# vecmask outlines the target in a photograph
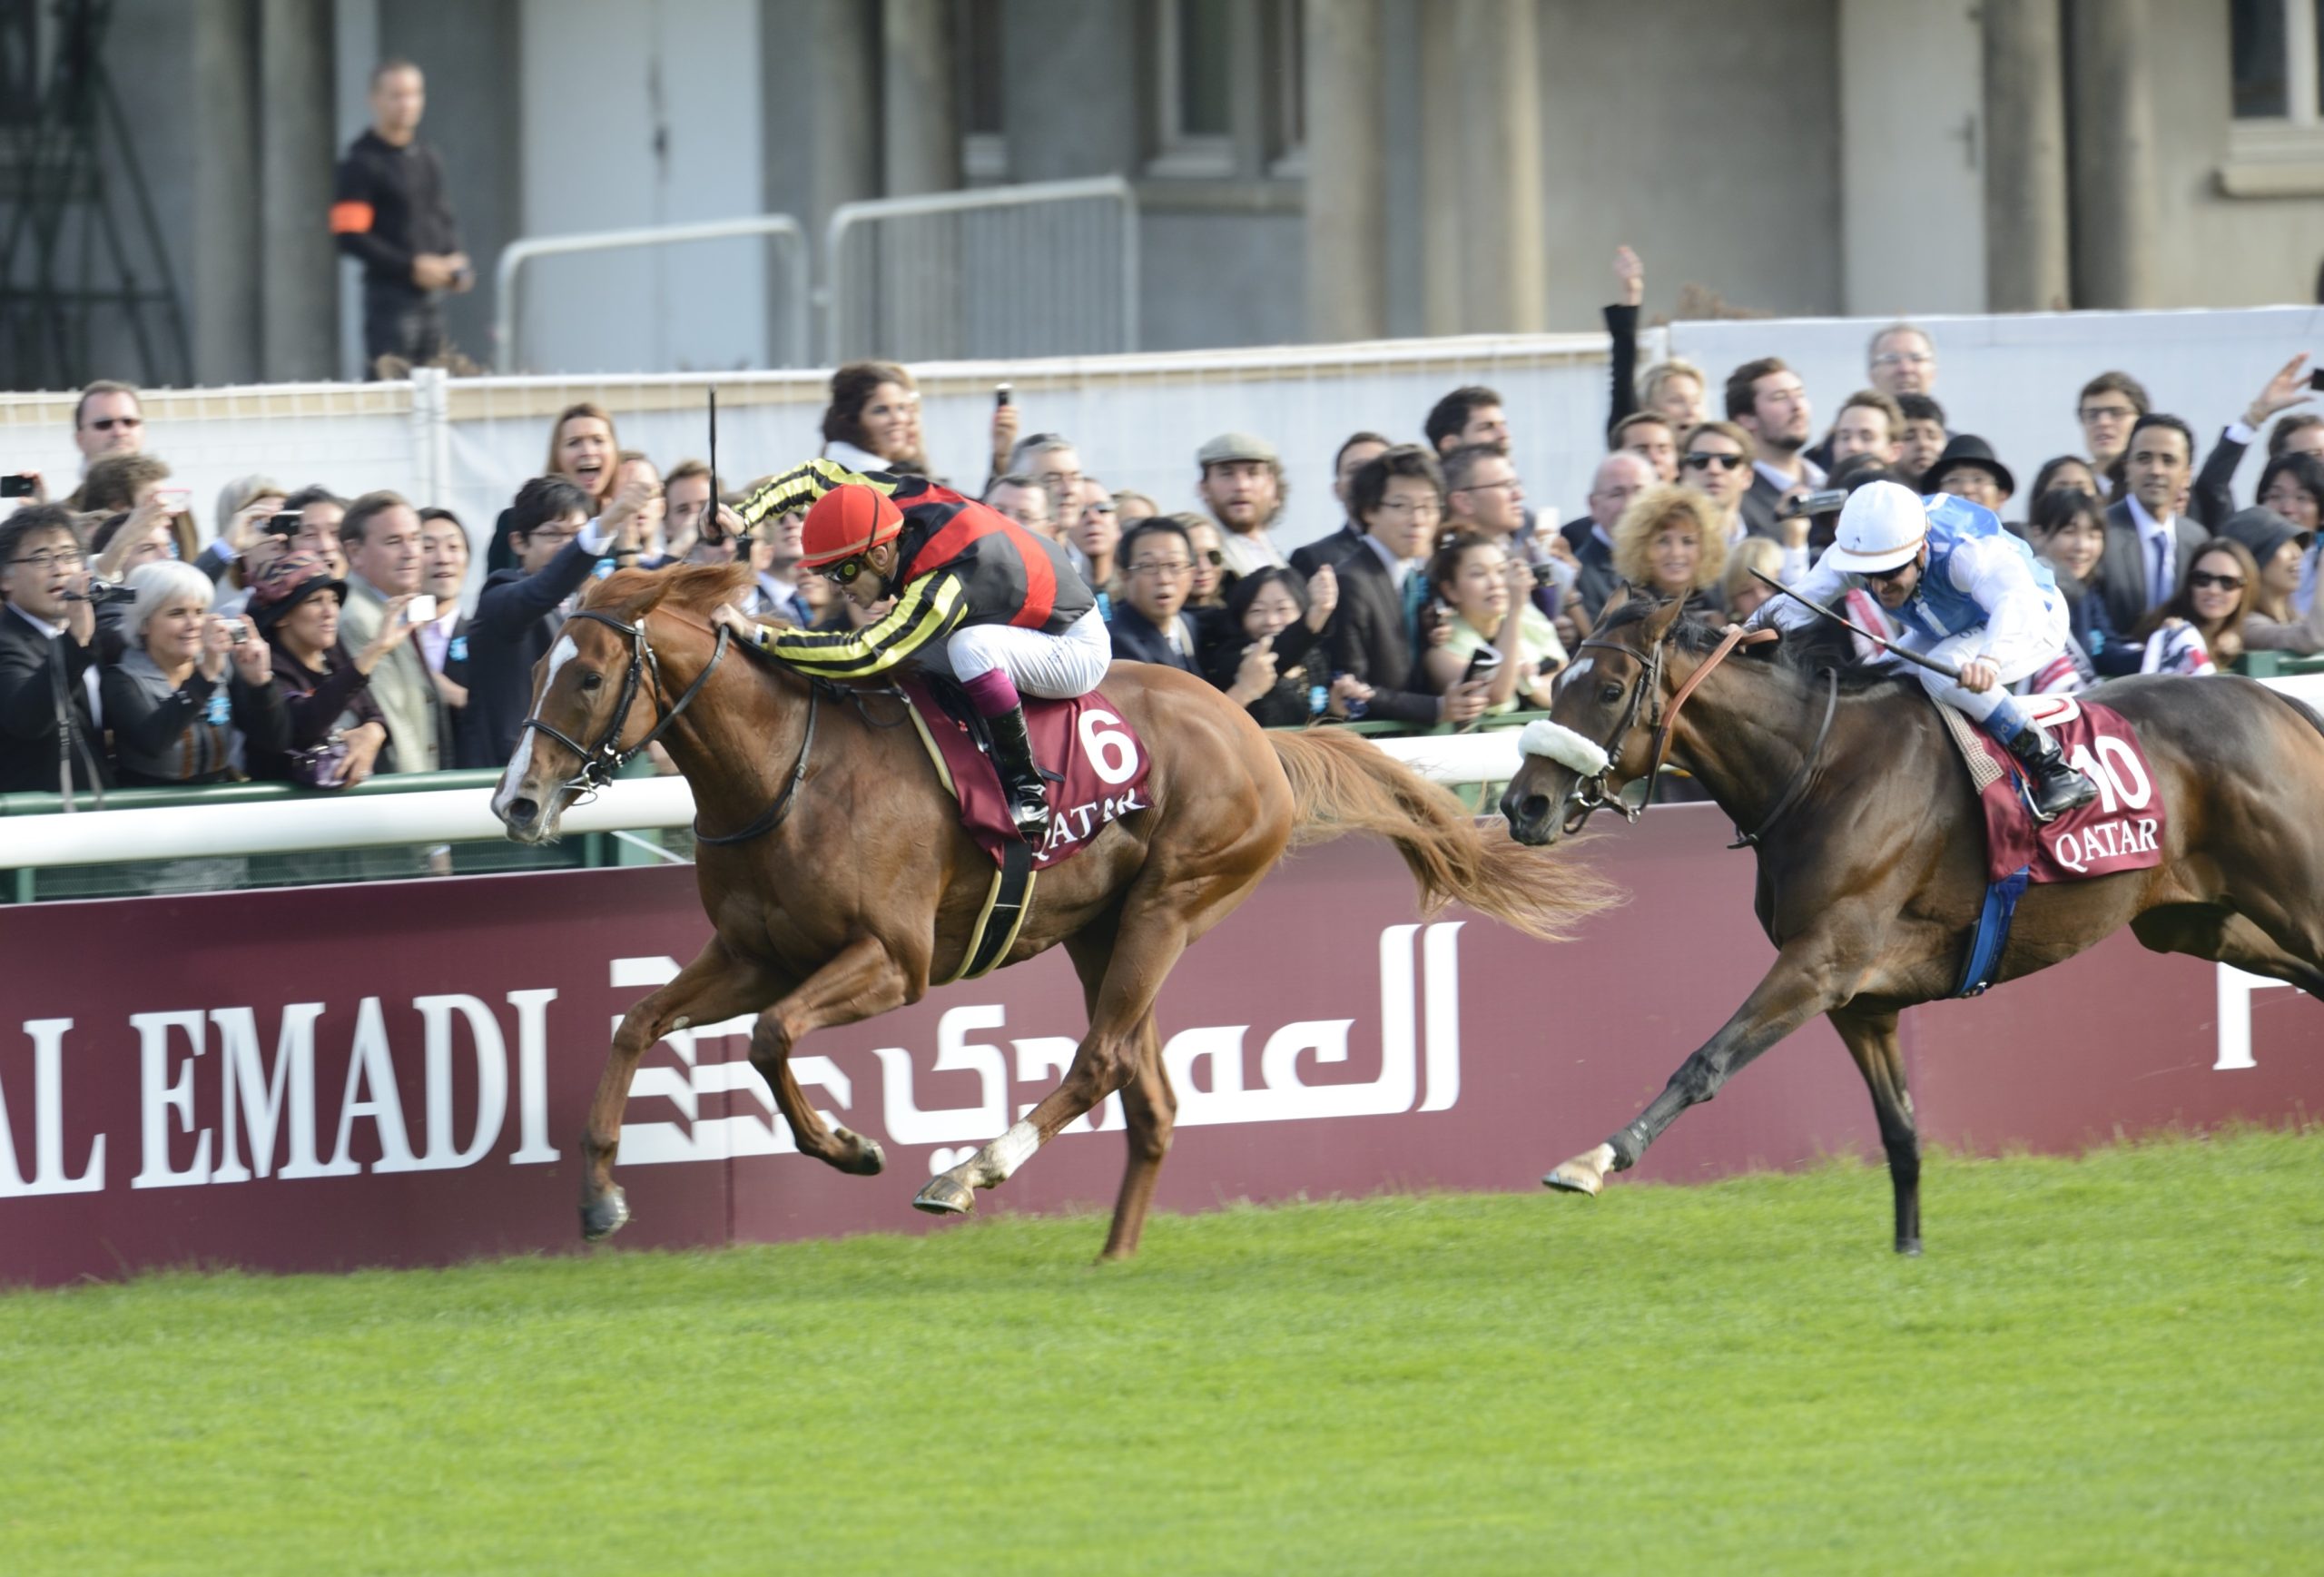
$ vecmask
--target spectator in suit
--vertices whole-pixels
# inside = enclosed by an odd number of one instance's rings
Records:
[[[1802,453],[1813,436],[1811,407],[1802,381],[1779,358],[1768,357],[1743,363],[1729,376],[1725,393],[1727,418],[1750,434],[1758,448],[1750,485],[1740,502],[1742,515],[1748,529],[1761,536],[1776,537],[1779,508],[1788,497],[1822,488],[1826,473]]]
[[[391,652],[411,640],[418,627],[402,616],[409,596],[391,598],[378,631],[361,651],[351,654],[340,636],[345,585],[312,555],[296,554],[272,561],[259,576],[251,597],[253,621],[273,648],[272,666],[285,707],[287,728],[283,750],[251,755],[251,773],[261,780],[300,781],[295,756],[336,740],[344,746],[343,757],[329,765],[329,777],[305,780],[312,787],[352,787],[372,774],[388,743],[388,724],[369,690],[370,677]]]
[[[1883,466],[1896,466],[1902,457],[1905,417],[1896,397],[1874,388],[1855,392],[1842,405],[1826,445],[1827,468],[1859,453],[1873,454]]]
[[[2132,640],[2146,643],[2142,672],[2184,673],[2229,668],[2245,650],[2243,626],[2258,594],[2260,574],[2247,548],[2231,538],[2212,538],[2201,542],[2169,601],[2150,611],[2132,631]],[[2200,644],[2200,652],[2191,649],[2190,639]],[[2131,446],[2134,453],[2139,440],[2134,434]]]
[[[1364,534],[1350,504],[1353,478],[1361,468],[1391,446],[1385,436],[1362,429],[1345,439],[1334,456],[1333,493],[1342,515],[1340,527],[1329,535],[1295,549],[1290,557],[1290,567],[1304,579],[1325,564],[1336,565],[1362,547]]]
[[[1035,534],[1052,540],[1063,540],[1052,520],[1049,493],[1032,476],[1019,471],[1000,476],[988,487],[982,502]]]
[[[1940,405],[1931,397],[1925,395],[1897,396],[1897,406],[1903,417],[1901,451],[1892,465],[1902,475],[1917,477],[1935,463],[1949,439],[1945,414]]]
[[[2051,567],[2055,583],[2068,603],[2072,637],[2099,673],[2111,675],[2138,671],[2139,646],[2125,644],[2123,628],[2113,625],[2105,597],[2099,594],[2098,568],[2107,547],[2106,511],[2096,494],[2069,486],[2035,493],[2025,533],[2034,553]]]
[[[2152,413],[2139,417],[2128,434],[2122,455],[2128,493],[2108,510],[2107,545],[2101,564],[2102,591],[2113,628],[2131,631],[2140,626],[2149,611],[2169,602],[2181,586],[2191,562],[2207,537],[2199,524],[2178,516],[2176,501],[2191,476],[2193,439],[2190,427],[2176,416]]]
[[[1430,449],[1440,460],[1456,448],[1477,443],[1506,449],[1511,443],[1511,430],[1501,395],[1484,386],[1464,386],[1449,392],[1433,407],[1424,420],[1424,432]]]
[[[340,625],[343,638],[356,650],[369,646],[380,635],[389,617],[405,618],[409,598],[419,591],[424,573],[423,533],[417,512],[399,494],[383,490],[362,495],[348,506],[340,528],[350,566]],[[452,767],[458,759],[448,711],[421,651],[409,640],[396,643],[372,675],[369,690],[388,725],[389,751],[377,764],[379,774],[432,772]]]
[[[457,761],[460,754],[457,746],[465,733],[468,695],[469,617],[462,608],[471,554],[466,528],[450,510],[431,507],[419,510],[422,548],[422,593],[437,599],[437,616],[417,627],[416,639],[448,717]]]
[[[1593,478],[1582,539],[1574,549],[1580,566],[1575,592],[1590,623],[1594,624],[1621,581],[1613,557],[1613,529],[1634,497],[1660,484],[1654,468],[1636,453],[1620,449],[1601,460]]]
[[[287,720],[272,676],[270,647],[251,634],[246,620],[210,615],[212,588],[207,577],[189,564],[165,560],[141,565],[128,578],[134,599],[126,626],[132,644],[102,675],[103,712],[116,751],[118,782],[126,786],[193,785],[233,780],[238,749],[254,756],[280,752],[287,738]]]
[[[1737,423],[1718,421],[1703,423],[1686,436],[1680,471],[1681,485],[1696,489],[1710,500],[1722,525],[1722,540],[1731,547],[1749,531],[1743,508],[1748,488],[1758,480],[1753,468],[1758,455],[1753,437]],[[1777,524],[1771,514],[1767,536],[1777,537]]]
[[[1677,427],[1660,411],[1649,410],[1633,413],[1614,425],[1609,435],[1608,451],[1628,451],[1645,460],[1654,470],[1658,482],[1679,480],[1680,435],[1693,429]]]
[[[1197,454],[1199,496],[1207,512],[1218,524],[1227,573],[1238,576],[1268,565],[1282,566],[1288,562],[1269,536],[1288,498],[1287,482],[1276,449],[1266,440],[1249,434],[1231,432],[1217,436],[1202,446]]]
[[[1714,501],[1690,487],[1657,487],[1636,496],[1617,524],[1613,532],[1615,567],[1624,579],[1663,598],[1683,598],[1693,611],[1709,616],[1721,613],[1719,586],[1730,547]]]
[[[71,510],[61,505],[34,505],[0,521],[0,793],[60,792],[68,774],[74,790],[107,786],[113,782],[98,725],[98,643],[94,606],[85,598],[90,577]]]
[[[1162,517],[1136,526],[1121,538],[1124,596],[1115,606],[1108,627],[1115,658],[1170,666],[1189,673],[1197,673],[1198,637],[1194,620],[1183,612],[1194,577],[1193,549],[1185,526],[1173,517]]]
[[[1443,458],[1443,468],[1446,488],[1445,529],[1477,534],[1499,542],[1517,557],[1525,557],[1520,539],[1525,525],[1523,486],[1505,450],[1487,445],[1464,445],[1452,449]]]
[[[1349,702],[1361,704],[1370,716],[1412,724],[1468,723],[1482,713],[1484,685],[1463,684],[1439,696],[1415,685],[1418,616],[1428,591],[1423,562],[1434,543],[1443,511],[1443,479],[1433,457],[1420,446],[1402,445],[1388,449],[1359,471],[1352,488],[1356,515],[1365,527],[1365,550],[1347,558],[1338,571],[1339,606],[1330,631],[1329,658],[1335,675],[1330,708],[1335,715],[1354,714]]]
[[[1319,566],[1311,581],[1303,581],[1295,571],[1271,567],[1238,579],[1227,597],[1218,638],[1210,642],[1204,659],[1205,675],[1265,727],[1295,726],[1308,722],[1320,709],[1319,699],[1328,695],[1330,680],[1323,641],[1336,604],[1336,572],[1327,564]]]
[[[569,604],[608,548],[625,545],[643,498],[634,488],[619,493],[596,519],[590,519],[591,498],[566,478],[542,476],[525,484],[506,517],[512,520],[510,551],[517,563],[487,577],[470,625],[470,765],[497,767],[512,756],[530,710],[533,668],[556,643]]]
[[[2307,656],[2324,649],[2324,616],[2312,605],[2304,617],[2294,603],[2313,533],[2299,530],[2274,510],[2257,506],[2230,517],[2221,535],[2243,544],[2258,567],[2257,592],[2242,629],[2249,649],[2277,650]]]
[[[2236,511],[2231,493],[2231,481],[2250,445],[2257,439],[2259,429],[2276,415],[2308,402],[2311,398],[2306,375],[2309,355],[2301,352],[2278,370],[2247,407],[2240,419],[2225,428],[2194,480],[2191,512],[2209,528],[2216,530]],[[2280,451],[2277,440],[2288,424],[2280,424],[2270,440],[2270,457]]]
[[[2102,477],[2110,476],[2124,456],[2134,425],[2152,411],[2152,402],[2144,386],[2126,372],[2110,370],[2091,379],[2081,390],[2076,409],[2092,464]]]
[[[1917,325],[1899,321],[1876,331],[1867,345],[1867,375],[1875,389],[1892,398],[1932,394],[1936,377],[1936,356],[1932,338]]]
[[[1995,457],[1990,444],[1978,435],[1963,433],[1954,436],[1935,463],[1921,477],[1916,490],[1922,494],[1943,493],[1957,496],[1999,515],[2015,490],[2013,473]]]

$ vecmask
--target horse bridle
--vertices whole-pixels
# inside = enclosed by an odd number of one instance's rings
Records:
[[[585,746],[536,714],[526,717],[519,731],[537,731],[576,754],[581,764],[575,774],[558,786],[579,796],[593,795],[609,784],[629,763],[659,739],[687,709],[704,687],[727,650],[731,634],[724,626],[718,627],[713,657],[674,705],[666,708],[654,728],[635,745],[625,751],[618,744],[635,701],[649,674],[657,705],[664,695],[657,660],[645,634],[643,617],[633,626],[602,610],[584,608],[570,615],[567,624],[586,620],[603,625],[625,638],[631,652],[619,700],[606,730],[595,745]]]
[[[1607,766],[1589,778],[1578,778],[1572,796],[1578,810],[1562,826],[1566,836],[1579,832],[1597,810],[1610,805],[1621,813],[1627,823],[1635,823],[1654,795],[1653,774],[1649,771],[1648,793],[1643,802],[1634,806],[1610,784],[1621,744],[1635,725],[1649,692],[1657,697],[1657,724],[1659,720],[1660,677],[1663,666],[1663,645],[1659,640],[1646,655],[1620,642],[1592,639],[1579,643],[1576,651],[1608,650],[1641,663],[1643,672],[1632,689],[1623,716],[1600,748]]]

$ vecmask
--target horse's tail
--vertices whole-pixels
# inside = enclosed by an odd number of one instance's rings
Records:
[[[1574,924],[1619,900],[1617,890],[1595,872],[1560,859],[1551,851],[1516,844],[1498,825],[1481,826],[1455,795],[1410,769],[1359,736],[1319,731],[1268,734],[1295,797],[1295,843],[1319,843],[1354,831],[1392,840],[1418,882],[1424,911],[1433,912],[1453,899],[1543,941],[1565,941]]]

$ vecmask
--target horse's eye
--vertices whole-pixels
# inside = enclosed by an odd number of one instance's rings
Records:
[[[1602,705],[1610,705],[1619,701],[1622,694],[1622,687],[1618,684],[1610,682],[1600,685],[1598,696],[1599,703]]]
[[[580,687],[586,692],[593,692],[600,688],[603,683],[603,675],[593,672],[585,672],[580,682]]]

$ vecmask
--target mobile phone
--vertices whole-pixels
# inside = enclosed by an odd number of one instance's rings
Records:
[[[997,408],[1009,407],[1013,402],[1013,386],[1006,381],[996,385],[994,396]]]
[[[32,472],[0,476],[0,498],[24,498],[32,496],[36,492],[39,478]]]
[[[2309,372],[2309,386],[2313,390],[2324,391],[2324,367],[2320,367]]]
[[[186,488],[162,488],[155,489],[153,497],[168,513],[182,513],[191,497],[191,489]]]
[[[258,524],[262,533],[287,537],[295,536],[300,527],[302,517],[301,510],[280,510],[262,518]]]
[[[251,632],[248,624],[238,620],[230,626],[230,644],[236,646],[243,645],[250,639]]]
[[[404,623],[416,626],[431,622],[438,616],[438,600],[431,595],[421,594],[414,596],[407,606],[404,614]]]
[[[1482,646],[1473,653],[1462,677],[1461,683],[1466,685],[1488,676],[1502,664],[1502,657],[1497,647]]]

